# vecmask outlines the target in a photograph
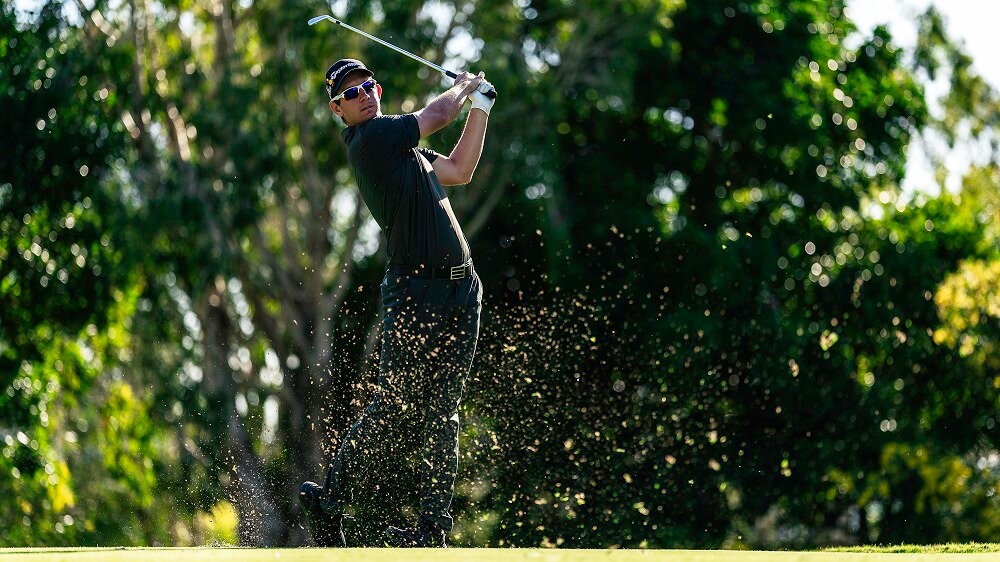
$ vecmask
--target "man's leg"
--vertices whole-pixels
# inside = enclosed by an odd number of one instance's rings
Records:
[[[361,417],[357,419],[343,439],[341,446],[328,469],[323,487],[323,510],[330,514],[341,513],[353,501],[353,484],[350,480],[350,476],[365,468],[377,465],[378,459],[384,456],[386,447],[385,439],[387,430],[391,430],[401,416],[401,411],[392,398],[386,398],[381,380],[379,386],[373,399],[366,407]]]
[[[323,486],[310,482],[304,483],[300,490],[300,500],[307,511],[314,540],[318,546],[327,547],[346,546],[342,525],[346,508],[352,501],[354,484],[350,478],[364,470],[370,470],[379,465],[378,459],[385,457],[385,437],[401,417],[401,410],[393,399],[386,397],[384,381],[380,378],[380,383],[374,398],[366,407],[361,417],[356,420],[344,438],[341,446],[328,469]]]
[[[453,523],[450,510],[458,468],[459,438],[459,407],[465,382],[471,368],[477,345],[479,330],[479,312],[463,312],[457,315],[453,330],[442,338],[442,359],[437,370],[425,413],[423,437],[425,450],[422,466],[421,489],[421,504],[422,518],[430,520],[446,531],[451,530]]]
[[[397,546],[444,546],[444,533],[454,527],[450,510],[458,468],[459,406],[463,390],[475,353],[479,332],[481,289],[478,278],[474,277],[458,286],[450,298],[447,322],[442,323],[436,339],[438,352],[427,393],[424,417],[423,440],[424,448],[421,481],[421,515],[417,528],[390,528],[387,532],[390,544]]]
[[[332,518],[342,521],[344,511],[354,498],[352,476],[365,469],[374,470],[385,455],[390,441],[407,416],[413,414],[411,403],[413,391],[411,381],[416,380],[423,369],[414,342],[415,316],[407,303],[406,285],[398,282],[382,286],[385,311],[383,322],[383,337],[378,385],[372,400],[366,407],[361,417],[352,424],[330,466],[323,487],[308,482],[302,485],[301,497],[308,508],[314,504],[320,513],[310,517],[317,543],[321,537],[330,535],[328,520]],[[333,542],[343,542],[343,534],[338,523],[336,530]]]

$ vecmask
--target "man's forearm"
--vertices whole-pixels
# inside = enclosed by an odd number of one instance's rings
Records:
[[[464,92],[463,85],[455,85],[433,99],[421,112],[432,113],[439,116],[449,123],[453,122],[458,116],[468,97]]]
[[[469,116],[462,134],[459,139],[449,157],[455,163],[466,179],[470,181],[477,166],[483,151],[485,135],[488,122],[488,115],[483,111],[475,109],[469,111]]]

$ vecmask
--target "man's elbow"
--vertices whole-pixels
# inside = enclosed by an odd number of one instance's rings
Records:
[[[465,185],[471,183],[474,174],[474,170],[469,170],[469,171],[461,173],[459,177],[459,185]]]
[[[448,186],[456,186],[471,184],[472,174],[455,174],[444,177],[438,176],[442,184]]]
[[[468,167],[458,166],[455,172],[456,185],[465,185],[471,183],[475,170],[475,166]]]
[[[475,166],[471,166],[462,162],[461,158],[456,159],[454,156],[445,158],[435,163],[435,170],[439,178],[444,185],[464,185],[471,182],[475,171]]]

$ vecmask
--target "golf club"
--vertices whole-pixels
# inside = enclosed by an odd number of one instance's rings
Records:
[[[324,20],[328,20],[359,34],[378,43],[390,48],[402,54],[426,65],[440,72],[453,79],[457,78],[457,74],[431,62],[423,58],[413,54],[381,39],[345,23],[329,15],[319,15],[308,20],[308,25],[312,26]],[[495,89],[490,89],[482,93],[491,99],[495,99],[497,95]]]

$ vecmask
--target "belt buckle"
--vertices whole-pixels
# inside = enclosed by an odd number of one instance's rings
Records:
[[[450,272],[450,280],[459,280],[465,277],[465,264],[451,267]]]

